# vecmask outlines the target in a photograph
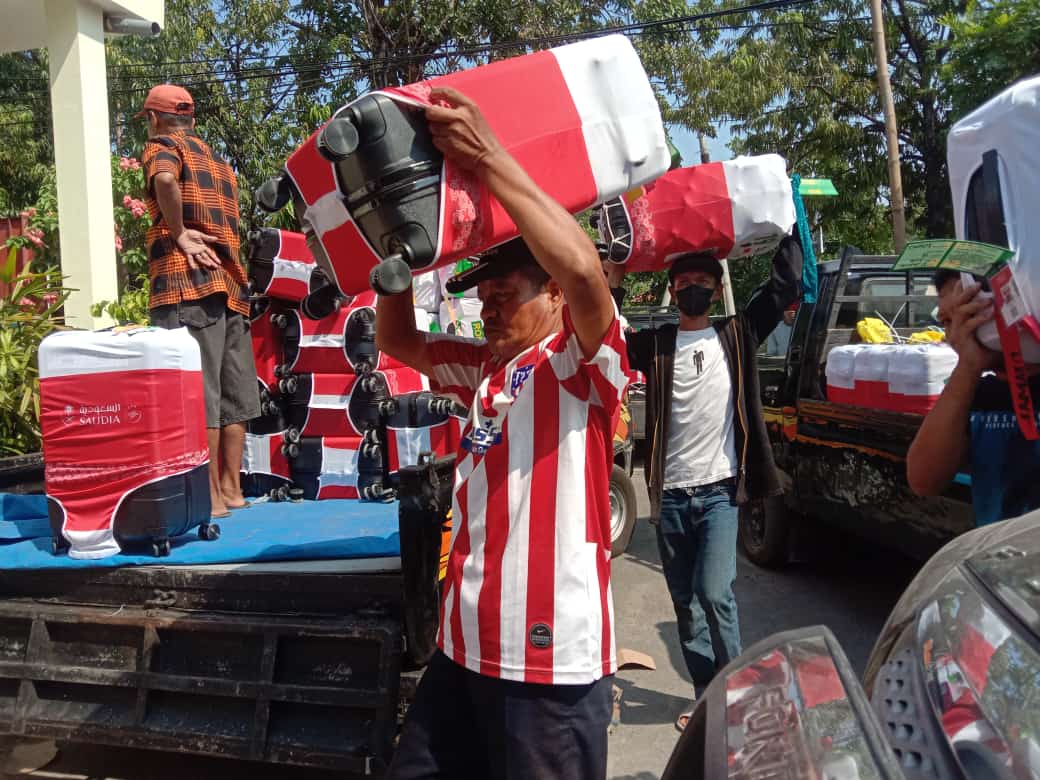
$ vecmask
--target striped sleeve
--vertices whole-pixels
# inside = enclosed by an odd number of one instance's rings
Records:
[[[423,333],[432,367],[432,374],[430,381],[432,391],[450,398],[468,408],[472,405],[475,393],[481,382],[483,367],[491,355],[486,342],[438,333]]]
[[[564,327],[553,348],[554,353],[550,359],[554,372],[564,388],[581,400],[603,407],[608,413],[612,413],[618,408],[629,382],[629,369],[626,344],[616,311],[613,319],[605,334],[598,350],[591,358],[586,358],[574,330],[569,314],[569,309],[564,307]]]
[[[181,177],[183,162],[176,148],[152,141],[145,144],[142,156],[142,163],[145,173],[146,186],[151,191],[153,177],[163,172],[171,173],[178,181]]]

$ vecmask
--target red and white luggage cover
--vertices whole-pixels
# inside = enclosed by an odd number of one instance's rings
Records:
[[[699,165],[673,170],[644,187],[633,190],[603,205],[599,214],[599,234],[606,245],[607,259],[625,264],[630,271],[655,271],[665,269],[677,255],[694,252],[710,254],[720,259],[739,259],[773,251],[796,222],[792,187],[784,159],[778,155],[769,154]]]
[[[421,453],[432,453],[437,457],[457,454],[460,445],[462,429],[466,421],[450,415],[444,420],[428,426],[406,427],[397,427],[387,426],[388,467],[389,473],[395,473],[404,467],[418,465]]]
[[[381,455],[365,454],[369,446],[362,437],[354,436],[306,438],[300,441],[300,454],[293,462],[293,482],[303,488],[305,498],[310,500],[376,498],[384,497],[382,489],[383,463]]]
[[[417,371],[403,367],[395,370],[377,371],[367,375],[339,374],[314,374],[301,376],[289,411],[290,419],[302,436],[359,436],[378,425],[380,418],[377,404],[379,399],[429,389],[428,379]],[[385,385],[385,393],[368,391],[361,386],[379,377]],[[298,409],[305,409],[304,415],[297,414]]]
[[[275,367],[281,363],[283,355],[283,330],[275,325],[272,318],[280,311],[268,301],[253,301],[251,305],[252,311],[250,330],[254,360],[258,378],[271,395],[276,395],[277,382]]]
[[[442,86],[455,88],[477,103],[502,145],[549,195],[574,214],[652,180],[668,170],[670,158],[657,102],[636,51],[623,35],[611,35],[506,60],[398,88],[389,88],[380,92],[395,101],[419,107],[429,105],[431,89]],[[382,259],[353,221],[338,186],[334,164],[321,156],[316,145],[320,128],[286,161],[286,169],[305,206],[297,216],[322,245],[333,268],[325,269],[344,293],[353,295],[368,288],[370,270]],[[425,268],[441,267],[518,236],[517,228],[501,206],[474,175],[445,160],[441,174],[440,220],[435,257]]]
[[[147,484],[188,472],[208,462],[203,385],[199,347],[186,329],[144,328],[121,332],[66,331],[49,335],[40,345],[41,418],[47,495],[61,507],[64,517],[62,533],[70,545],[69,557],[95,559],[119,553],[112,526],[119,506],[129,493]]]
[[[1016,323],[1021,330],[1021,352],[1026,363],[1040,363],[1040,221],[1036,217],[1036,204],[1040,198],[1040,76],[1034,76],[1018,82],[956,123],[948,135],[947,152],[957,238],[992,241],[992,230],[1005,226],[1008,248],[1016,253],[1009,263],[1021,299],[1022,319]],[[989,321],[977,330],[981,343],[996,351],[1002,350],[995,322]],[[987,192],[999,192],[999,200],[986,197]]]
[[[878,409],[924,415],[933,407],[957,364],[957,353],[947,345],[904,344],[898,345],[869,345],[858,344],[835,347],[828,355],[826,370],[829,401]]]
[[[277,432],[270,434],[246,434],[241,472],[247,474],[264,475],[289,480],[291,477],[289,461],[283,451],[285,432]]]
[[[379,355],[375,365],[369,368],[383,370],[403,367],[401,363],[376,350],[374,346],[374,333],[375,311],[372,305],[355,305],[342,307],[330,316],[315,321],[295,310],[284,312],[289,319],[284,348],[285,371],[292,373],[352,374],[358,372],[359,356]]]
[[[313,255],[307,245],[305,236],[301,233],[276,229],[266,229],[261,240],[260,246],[254,246],[253,257],[271,262],[271,269],[269,278],[264,274],[266,284],[263,289],[254,289],[256,294],[297,303],[307,296],[311,290],[311,275],[316,267]],[[256,282],[261,277],[257,274],[251,274]]]

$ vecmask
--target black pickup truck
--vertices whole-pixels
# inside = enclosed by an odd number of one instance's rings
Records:
[[[818,524],[829,524],[923,560],[954,536],[975,527],[968,479],[961,475],[943,497],[921,498],[907,486],[905,462],[907,451],[921,423],[922,416],[833,403],[827,399],[825,363],[831,348],[858,340],[856,325],[862,318],[880,315],[904,335],[936,324],[933,313],[938,300],[929,275],[890,271],[894,257],[845,254],[841,259],[820,264],[818,301],[799,307],[786,357],[759,356],[760,383],[764,412],[777,465],[782,472],[784,496],[744,506],[740,516],[740,539],[749,558],[762,566],[786,561],[793,541],[803,534],[811,538]]]

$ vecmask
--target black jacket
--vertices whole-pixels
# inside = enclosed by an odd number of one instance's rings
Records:
[[[774,257],[770,280],[754,292],[742,313],[714,322],[730,371],[735,411],[734,432],[739,464],[737,479],[736,502],[741,503],[782,493],[761,408],[756,351],[780,321],[785,309],[800,297],[802,272],[802,249],[796,238],[788,237],[783,240]],[[674,358],[678,325],[670,324],[655,329],[626,334],[630,366],[644,373],[647,379],[645,428],[649,446],[649,461],[644,469],[654,516],[659,516],[671,410]]]

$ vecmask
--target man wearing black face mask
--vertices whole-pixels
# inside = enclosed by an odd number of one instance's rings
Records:
[[[647,376],[646,415],[649,455],[645,470],[663,568],[676,614],[684,660],[697,689],[707,685],[717,670],[741,653],[739,622],[732,586],[736,573],[737,505],[782,492],[762,415],[755,354],[759,346],[782,319],[784,310],[799,297],[803,255],[796,237],[784,238],[773,259],[771,279],[753,293],[743,312],[711,322],[708,312],[723,292],[721,263],[711,255],[691,254],[676,257],[669,269],[669,290],[680,311],[680,323],[627,334],[630,365]],[[682,730],[690,713],[681,714],[675,724]],[[612,274],[611,287],[621,288],[616,274]]]

